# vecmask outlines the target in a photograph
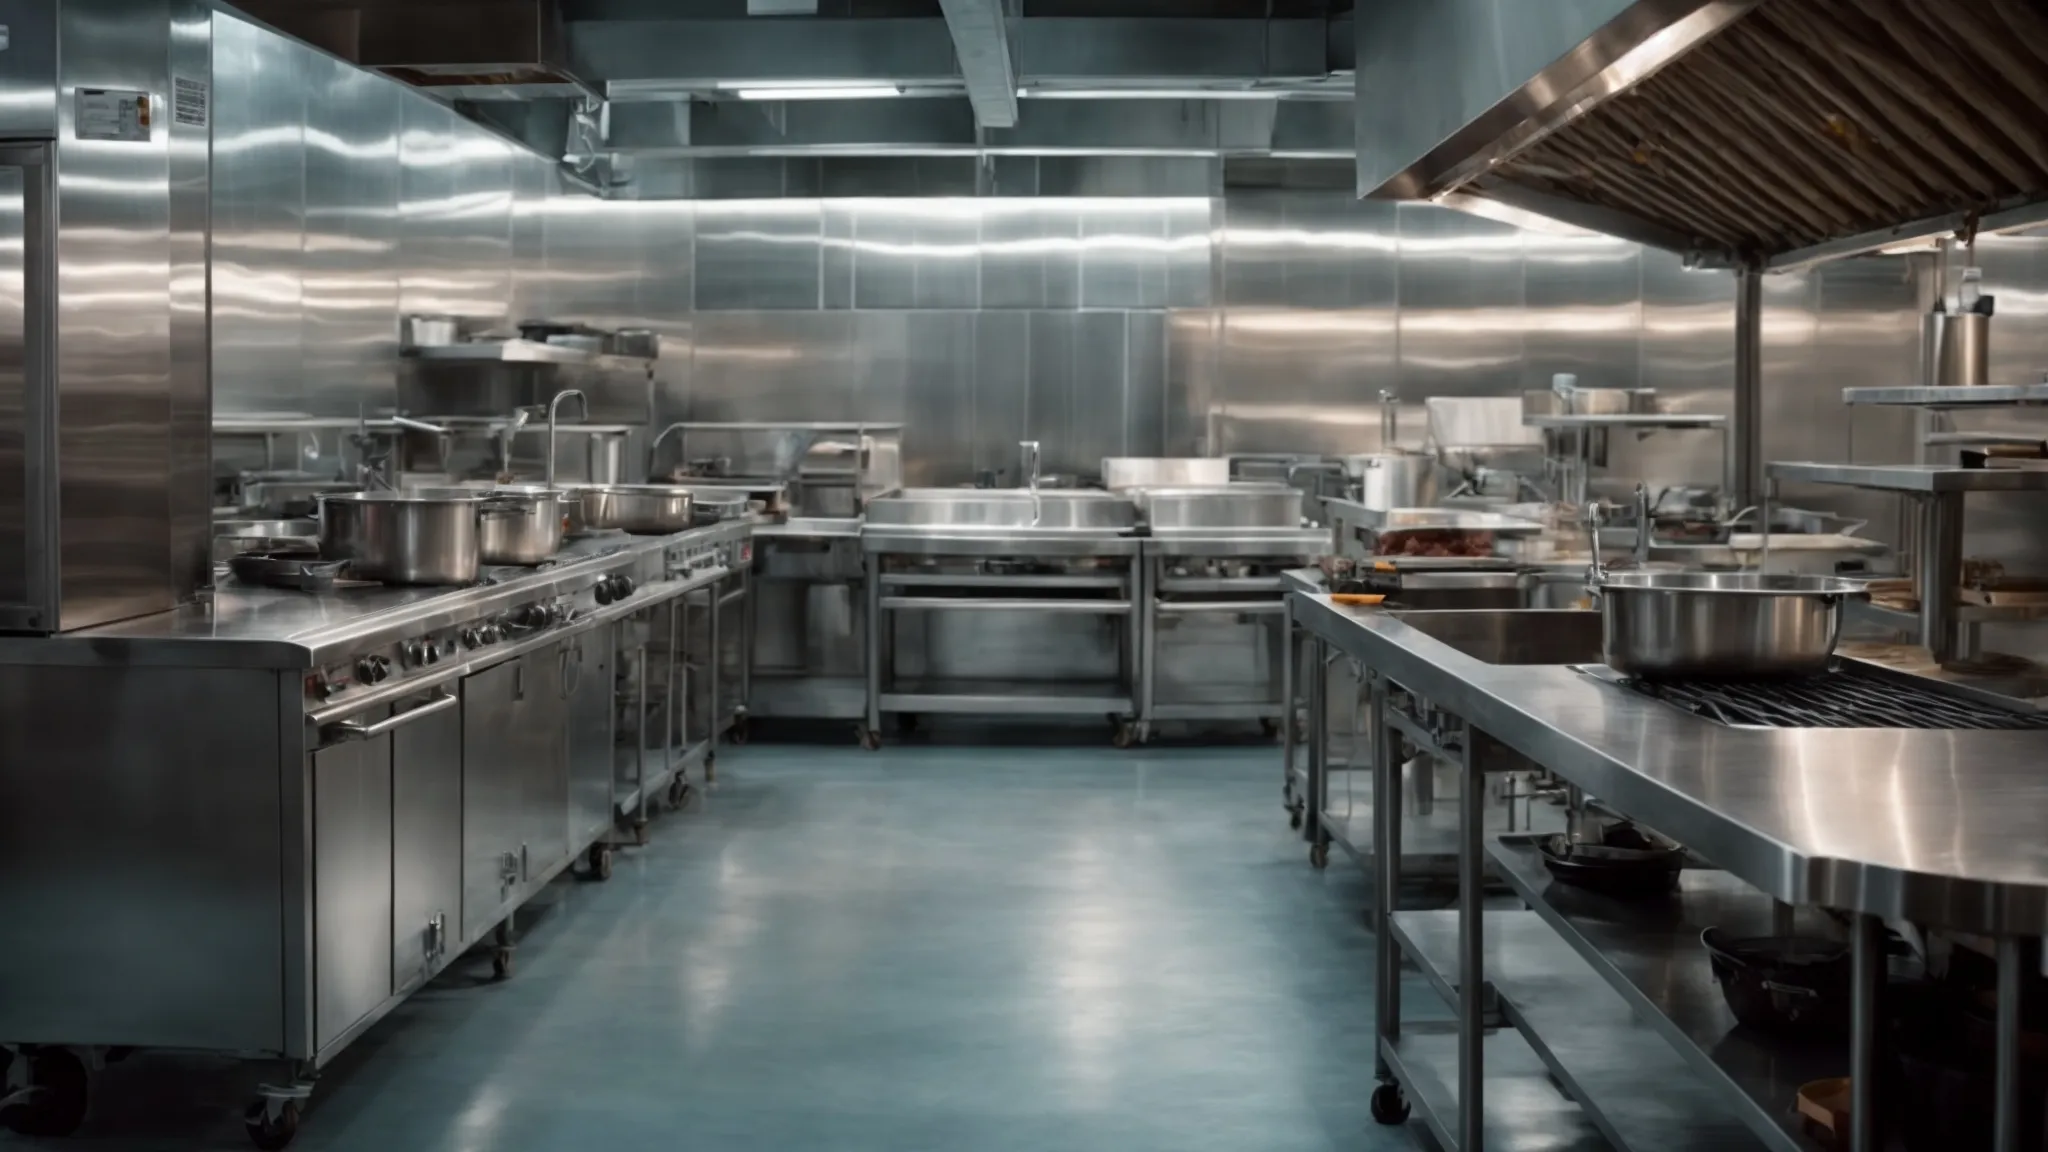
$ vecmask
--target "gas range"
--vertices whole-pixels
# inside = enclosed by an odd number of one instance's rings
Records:
[[[1574,666],[1574,670],[1623,690],[1646,696],[1701,718],[1732,727],[1755,728],[1854,728],[1952,730],[2005,730],[2048,729],[2048,714],[2018,702],[1859,662],[1845,661],[1823,675],[1803,678],[1650,680],[1625,676],[1604,665]]]

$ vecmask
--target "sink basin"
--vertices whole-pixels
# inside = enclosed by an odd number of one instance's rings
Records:
[[[1117,532],[1129,531],[1136,523],[1136,505],[1122,495],[1099,491],[1041,490],[1036,499],[1024,489],[926,489],[910,489],[869,503],[866,522],[870,527],[926,531],[1016,529]]]
[[[1492,611],[1481,610],[1393,611],[1387,614],[1478,660],[1495,665],[1557,665],[1601,662],[1602,656],[1602,617],[1599,612],[1580,610],[1527,609]]]

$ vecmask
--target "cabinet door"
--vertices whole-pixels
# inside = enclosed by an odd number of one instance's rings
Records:
[[[522,792],[522,826],[529,881],[536,881],[567,858],[569,817],[567,664],[570,654],[568,644],[557,643],[528,654],[523,660],[526,668],[517,724]]]
[[[609,828],[613,819],[614,736],[613,731],[614,653],[615,626],[607,624],[572,642],[570,666],[569,738],[570,840],[572,849],[591,841]]]
[[[423,980],[454,944],[463,927],[461,916],[463,888],[463,710],[447,709],[408,723],[392,733],[393,914],[392,927],[394,985],[403,990]],[[395,711],[402,713],[430,701],[429,696],[402,703]]]
[[[314,753],[312,771],[314,867],[315,1045],[323,1048],[387,999],[392,991],[392,812],[390,737],[337,743]],[[363,715],[365,722],[381,719],[381,710]]]
[[[462,723],[464,735],[462,758],[462,941],[474,942],[502,919],[503,907],[520,884],[523,805],[517,694],[523,674],[522,661],[512,660],[463,679]]]

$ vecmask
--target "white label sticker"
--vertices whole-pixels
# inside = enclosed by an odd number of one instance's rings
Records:
[[[147,91],[88,89],[76,89],[74,135],[80,139],[145,142],[150,139],[150,95]]]
[[[207,81],[188,77],[179,76],[173,78],[173,107],[174,121],[179,124],[200,127],[206,126],[208,122],[208,104],[209,94]]]

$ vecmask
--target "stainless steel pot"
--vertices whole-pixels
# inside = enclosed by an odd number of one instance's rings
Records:
[[[637,534],[663,535],[684,531],[692,526],[694,498],[690,489],[660,485],[590,485],[578,489],[585,525],[592,530],[618,529]]]
[[[325,495],[320,500],[320,551],[325,559],[349,561],[351,577],[397,584],[470,584],[477,579],[480,560],[479,523],[487,508],[483,493],[463,489],[425,489],[401,492],[381,491]]]
[[[1649,678],[1794,676],[1824,673],[1841,634],[1847,600],[1865,595],[1859,581],[1835,577],[1744,573],[1629,572],[1601,574],[1590,587],[1602,609],[1603,660],[1618,673]]]
[[[1399,508],[1429,507],[1435,503],[1437,492],[1437,469],[1434,457],[1419,454],[1397,453],[1345,456],[1344,463],[1347,474],[1357,486],[1357,502],[1370,510],[1387,511]]]
[[[545,562],[559,550],[568,531],[572,510],[580,520],[581,499],[577,494],[566,490],[524,486],[494,488],[487,494],[479,527],[479,555],[482,564],[532,566]]]

